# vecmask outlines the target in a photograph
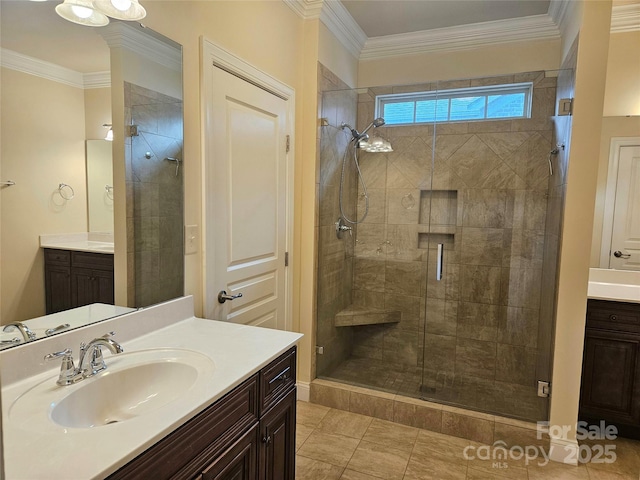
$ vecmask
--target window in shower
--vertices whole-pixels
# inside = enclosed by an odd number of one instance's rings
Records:
[[[405,94],[396,94],[380,95],[376,97],[376,117],[384,117],[387,125],[399,125],[441,122],[449,122],[490,120],[518,118],[530,118],[531,114],[532,82],[525,83],[445,90],[436,92],[421,92]]]

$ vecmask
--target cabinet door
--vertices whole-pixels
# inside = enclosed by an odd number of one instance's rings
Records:
[[[259,475],[260,480],[294,480],[295,476],[295,426],[296,404],[296,391],[294,387],[288,394],[263,416],[260,422],[260,439],[261,443],[260,452]]]
[[[256,476],[257,450],[257,425],[255,425],[214,462],[206,468],[198,478],[204,480],[254,480]]]
[[[71,291],[71,283],[70,268],[50,265],[45,265],[45,272],[46,309],[47,315],[72,308]]]
[[[94,270],[93,274],[95,285],[94,297],[92,303],[114,304],[114,276],[113,271],[108,271]]]
[[[113,272],[108,271],[79,268],[72,268],[71,275],[72,279],[71,284],[72,299],[73,307],[77,307],[97,303],[114,304],[114,296]]]
[[[93,300],[97,294],[95,292],[96,288],[92,270],[89,269],[73,268],[71,274],[71,299],[73,307],[77,307],[95,303]]]
[[[640,336],[636,335],[591,329],[587,328],[586,333],[581,392],[580,411],[581,415],[627,424],[640,424]]]

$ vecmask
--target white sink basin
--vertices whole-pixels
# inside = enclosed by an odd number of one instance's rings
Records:
[[[60,426],[70,428],[92,428],[120,423],[156,411],[182,397],[200,380],[211,377],[214,367],[213,363],[207,356],[189,350],[173,349],[154,349],[121,354],[113,356],[106,354],[107,370],[72,386],[60,387],[55,384],[55,378],[47,379],[26,392],[12,404],[8,418],[21,418],[32,413],[37,415],[46,411],[51,421]]]

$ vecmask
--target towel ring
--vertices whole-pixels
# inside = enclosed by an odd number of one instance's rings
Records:
[[[66,200],[70,200],[74,198],[75,194],[74,189],[69,185],[64,183],[60,183],[58,189],[58,191],[61,197]]]
[[[105,184],[105,190],[108,198],[112,200],[113,200],[113,189],[114,187],[107,184],[106,186]]]

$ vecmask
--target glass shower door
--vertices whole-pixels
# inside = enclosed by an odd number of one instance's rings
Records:
[[[555,98],[555,78],[547,77],[543,71],[503,77],[438,83],[439,92],[462,86],[508,84],[531,81],[533,85],[531,118],[439,122],[435,124],[433,140],[433,174],[429,191],[420,191],[421,198],[430,199],[428,215],[420,215],[421,234],[419,243],[428,250],[423,332],[421,397],[426,399],[471,409],[534,421],[547,419],[548,398],[537,397],[537,380],[548,380],[548,373],[538,369],[540,355],[549,355],[548,339],[538,345],[539,331],[547,330],[552,318],[541,319],[540,314],[549,174],[547,155],[552,147],[553,125],[551,117]],[[492,97],[488,97],[486,108],[491,108]]]

